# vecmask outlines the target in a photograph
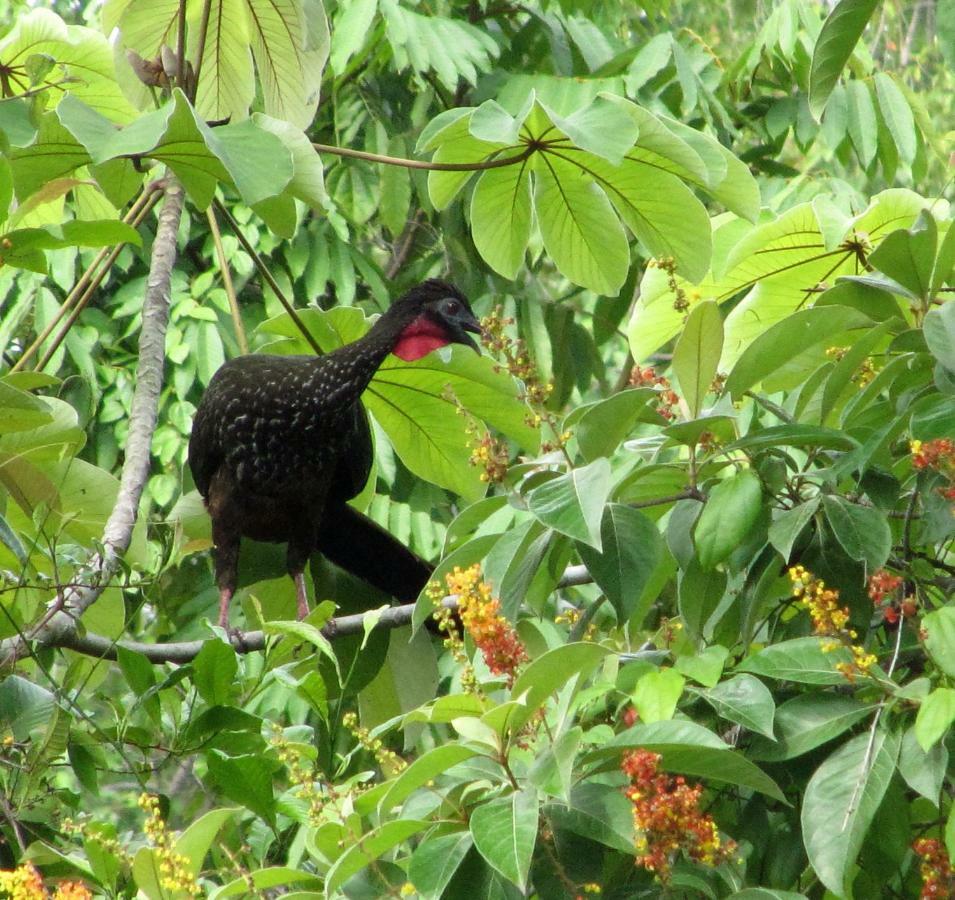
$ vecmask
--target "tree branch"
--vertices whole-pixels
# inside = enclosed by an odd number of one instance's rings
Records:
[[[165,358],[165,337],[169,311],[171,274],[176,258],[176,240],[183,207],[183,190],[178,181],[170,175],[164,187],[164,200],[153,245],[143,309],[136,380],[132,401],[128,435],[117,497],[103,532],[101,552],[94,554],[73,581],[82,585],[67,588],[54,599],[42,620],[28,636],[42,642],[51,637],[59,644],[77,631],[77,620],[99,597],[119,567],[120,558],[128,548],[137,518],[140,498],[150,470],[150,446],[157,419]],[[20,637],[2,643],[5,662],[9,665],[24,652],[27,643]]]
[[[203,646],[204,640],[162,643],[151,643],[112,639],[92,633],[79,633],[72,619],[67,619],[68,627],[59,627],[59,621],[53,621],[35,636],[36,642],[42,646],[73,650],[92,657],[115,660],[119,647],[141,654],[155,664],[169,663],[184,664],[192,661]],[[321,631],[329,640],[364,633],[366,612],[332,618]],[[411,624],[416,604],[412,603],[389,608],[381,613],[374,629],[395,629]],[[267,636],[262,630],[233,634],[231,643],[238,654],[264,650]],[[558,588],[590,583],[594,580],[583,564],[567,567],[558,583]],[[456,597],[446,597],[442,603],[449,609],[457,610]],[[0,648],[7,649],[19,639],[14,638],[0,643]]]

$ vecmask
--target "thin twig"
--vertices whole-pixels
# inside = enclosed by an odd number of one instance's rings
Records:
[[[69,313],[71,305],[77,301],[85,305],[92,293],[99,285],[111,266],[119,251],[126,244],[119,244],[112,248],[104,247],[97,254],[65,298],[59,310],[33,342],[21,355],[10,371],[15,372],[24,368],[64,317]],[[157,183],[150,183],[130,207],[123,219],[126,224],[136,228],[158,199],[156,192],[158,188]]]
[[[862,786],[868,775],[872,760],[878,725],[886,704],[884,699],[876,711],[870,729],[869,737],[863,759],[860,773],[853,790],[842,824],[842,830],[844,831],[856,809],[858,799]],[[900,612],[895,645],[887,672],[887,679],[891,679],[900,654],[901,638],[904,622],[904,612]]]
[[[241,354],[246,355],[250,349],[241,316],[228,262],[224,249],[218,224],[213,207],[210,205],[206,211],[207,217],[216,251],[224,288],[228,299],[236,337]]]
[[[244,249],[251,257],[260,275],[273,291],[294,323],[316,354],[322,355],[323,351],[283,292],[260,256],[242,232],[237,222],[228,210],[217,198],[214,202],[217,209],[229,223],[230,227]]]
[[[75,324],[105,276],[110,270],[125,245],[119,244],[112,248],[105,260],[102,267],[78,299],[69,316],[35,367],[35,371],[42,371],[49,363]],[[158,201],[160,194],[153,192],[136,218],[130,223],[133,227],[137,227]]]

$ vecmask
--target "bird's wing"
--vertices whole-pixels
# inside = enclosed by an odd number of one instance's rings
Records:
[[[361,403],[355,402],[352,408],[350,421],[344,426],[345,436],[337,457],[335,474],[330,487],[329,501],[344,503],[359,494],[367,482],[373,464],[373,445],[367,415]]]
[[[216,435],[214,406],[203,401],[199,407],[195,416],[188,446],[188,462],[196,486],[203,498],[208,498],[212,478],[224,459]]]

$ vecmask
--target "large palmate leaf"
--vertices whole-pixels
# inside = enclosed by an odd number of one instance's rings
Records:
[[[559,270],[573,282],[603,294],[617,294],[629,269],[629,250],[624,224],[652,253],[673,259],[679,273],[699,281],[709,268],[711,233],[709,217],[688,184],[707,192],[742,214],[754,218],[758,207],[758,191],[745,166],[715,141],[677,123],[665,122],[622,98],[598,93],[568,115],[558,115],[531,91],[517,115],[512,116],[492,100],[473,110],[454,110],[437,117],[420,138],[418,150],[433,151],[435,163],[483,163],[514,158],[514,172],[507,166],[483,172],[472,199],[471,228],[478,251],[493,268],[511,278],[517,272],[536,223],[545,248]],[[474,175],[469,171],[430,172],[429,188],[434,205],[443,209]]]
[[[116,122],[129,122],[137,113],[123,95],[116,81],[112,52],[104,36],[93,29],[81,26],[67,26],[62,19],[49,9],[32,9],[17,17],[13,27],[0,42],[0,66],[5,74],[5,85],[17,95],[38,88],[45,89],[51,104],[55,104],[67,90],[79,97],[91,107]],[[29,72],[31,58],[46,57],[53,63],[38,84],[33,84]]]
[[[475,416],[518,441],[523,446],[536,451],[540,434],[527,424],[529,409],[518,397],[518,385],[508,374],[496,370],[492,359],[462,347],[455,347],[447,363],[435,353],[409,364],[389,355],[363,396],[363,402],[388,435],[402,461],[414,474],[473,499],[485,490],[477,469],[469,463],[471,438],[465,417],[457,413],[458,402]],[[313,309],[300,311],[299,315],[325,352],[360,338],[372,324],[357,308],[339,307],[326,312]],[[267,348],[272,352],[301,353],[312,352],[289,317],[282,314],[260,327],[262,333],[283,338]]]
[[[896,229],[909,227],[928,202],[910,191],[895,189],[879,193],[865,211],[849,222],[838,225],[842,236],[834,241],[828,237],[833,223],[820,223],[821,207],[800,203],[777,218],[753,228],[740,221],[724,220],[714,227],[714,260],[726,259],[721,272],[712,272],[695,286],[677,277],[677,286],[693,298],[714,299],[720,304],[746,292],[724,321],[725,338],[721,369],[730,368],[758,336],[796,311],[813,304],[822,284],[830,284],[841,275],[856,275],[864,270],[866,250]],[[645,273],[628,332],[634,359],[642,360],[680,332],[684,315],[673,306],[673,292],[667,274],[651,266]]]

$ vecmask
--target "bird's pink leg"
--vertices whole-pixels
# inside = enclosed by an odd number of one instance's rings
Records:
[[[229,607],[233,594],[233,589],[228,587],[221,587],[219,591],[219,618],[218,622],[219,626],[228,629],[229,617]]]
[[[296,587],[297,605],[297,619],[304,620],[309,613],[309,607],[305,581],[304,576],[304,572],[300,571],[293,575],[294,582]]]

